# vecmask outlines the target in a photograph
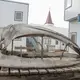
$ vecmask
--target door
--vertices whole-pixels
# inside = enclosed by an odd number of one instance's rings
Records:
[[[73,32],[69,33],[71,34],[71,40],[76,43],[77,43],[77,32]]]

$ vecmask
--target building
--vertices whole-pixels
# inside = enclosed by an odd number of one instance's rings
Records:
[[[69,22],[69,28],[68,33],[71,40],[79,45],[80,48],[80,30],[79,32],[80,28],[80,0],[64,0],[64,20]]]
[[[4,29],[3,27],[7,26],[11,24],[15,24],[22,23],[28,24],[28,16],[29,8],[29,4],[27,3],[18,2],[7,0],[0,0],[0,27],[2,30],[3,33]],[[25,48],[26,44],[26,38],[21,38],[19,39],[15,39],[14,42],[14,50],[17,50],[16,47],[24,46]],[[9,50],[11,47],[11,45],[9,45],[8,48]]]
[[[44,48],[45,52],[46,50],[50,51],[59,50],[63,50],[65,46],[65,43],[62,42],[56,39],[52,39],[49,37],[44,37],[43,46],[44,44]],[[51,12],[49,10],[48,14],[45,24],[42,26],[45,27],[49,29],[53,30],[62,34],[66,36],[68,36],[68,28],[55,27],[53,21],[52,22]],[[41,38],[38,38],[38,41],[41,42]]]

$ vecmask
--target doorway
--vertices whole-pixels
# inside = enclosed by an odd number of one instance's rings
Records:
[[[72,32],[70,33],[71,37],[70,35],[71,40],[75,43],[77,43],[77,32]]]

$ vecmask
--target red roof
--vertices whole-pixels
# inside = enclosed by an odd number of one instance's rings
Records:
[[[45,25],[46,24],[53,24],[50,11],[49,11],[46,21]]]

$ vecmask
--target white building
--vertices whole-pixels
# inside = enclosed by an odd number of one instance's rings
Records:
[[[80,14],[79,16],[80,12],[80,0],[63,0],[65,1],[64,6],[64,20],[69,22],[69,28],[68,32],[69,36],[72,40],[74,42],[78,44],[80,48]]]
[[[44,42],[43,43],[45,51],[48,47],[49,49],[47,50],[51,51],[58,50],[63,50],[65,46],[65,43],[62,42],[58,40],[49,38],[50,37],[44,37]],[[43,26],[49,29],[53,30],[62,34],[66,36],[68,36],[68,28],[55,27],[53,22],[52,21],[51,15],[50,11],[49,11],[46,22]],[[41,40],[41,38],[38,38],[39,43]]]
[[[22,23],[28,24],[28,16],[29,8],[29,4],[27,3],[18,2],[6,0],[0,0],[0,27],[3,27],[7,26],[11,24],[15,24]],[[25,46],[26,46],[26,38],[19,38],[21,39],[16,39],[14,42],[14,50],[16,47]],[[9,45],[8,48],[9,50],[11,47],[11,45]],[[2,28],[2,29],[3,29],[4,28]],[[2,31],[3,33],[3,30]]]

